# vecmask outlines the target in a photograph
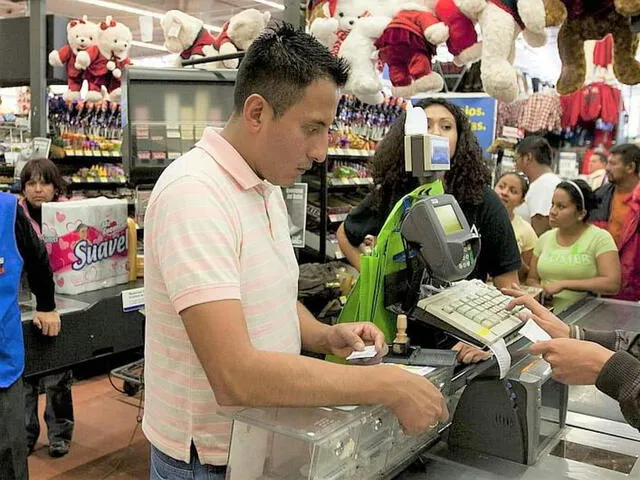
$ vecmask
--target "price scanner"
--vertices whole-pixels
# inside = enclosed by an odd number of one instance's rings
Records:
[[[409,209],[401,226],[401,233],[409,248],[416,253],[428,279],[449,282],[439,292],[418,300],[417,307],[411,313],[411,318],[436,327],[461,340],[482,348],[490,345],[502,338],[509,337],[522,327],[523,323],[516,315],[517,311],[509,311],[505,308],[511,299],[495,288],[479,280],[463,281],[474,269],[481,247],[481,240],[475,226],[470,226],[455,198],[449,194],[420,199]]]
[[[416,250],[425,267],[429,270],[431,275],[441,280],[450,282],[464,279],[473,271],[480,249],[480,237],[474,226],[470,227],[461,209],[453,196],[445,194],[421,199],[412,206],[401,225],[401,234],[410,246]]]

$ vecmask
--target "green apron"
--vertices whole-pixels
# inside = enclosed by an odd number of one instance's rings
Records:
[[[372,321],[383,333],[388,344],[395,338],[396,330],[396,315],[384,308],[384,280],[387,275],[403,270],[406,266],[405,261],[397,261],[393,258],[404,253],[405,249],[400,231],[401,224],[407,209],[418,199],[426,195],[440,195],[444,193],[443,183],[439,179],[434,182],[422,185],[397,202],[385,222],[377,237],[375,246],[370,256],[360,256],[361,267],[360,275],[348,298],[346,303],[339,316],[337,323]],[[326,358],[331,361],[343,362],[344,360],[330,355]]]

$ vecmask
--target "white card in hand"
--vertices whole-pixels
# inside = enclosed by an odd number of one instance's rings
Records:
[[[520,329],[518,333],[525,337],[533,343],[541,341],[546,341],[551,339],[551,336],[540,327],[533,319],[529,319],[524,326]]]
[[[345,360],[351,361],[350,360],[370,358],[375,357],[377,353],[375,345],[370,345],[365,347],[363,351],[355,351],[350,354]]]

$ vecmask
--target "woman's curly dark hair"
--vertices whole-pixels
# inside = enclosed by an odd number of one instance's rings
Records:
[[[490,184],[492,174],[483,160],[482,150],[465,113],[461,108],[441,98],[428,98],[415,103],[415,107],[427,108],[432,105],[442,105],[454,116],[458,135],[456,151],[451,161],[451,169],[445,173],[445,190],[454,196],[459,203],[467,203],[478,204],[482,202],[482,191],[484,186]],[[406,113],[403,113],[396,121],[388,133],[378,145],[372,161],[372,172],[374,183],[374,202],[379,207],[391,209],[396,202],[419,186],[419,180],[404,170],[404,126]]]

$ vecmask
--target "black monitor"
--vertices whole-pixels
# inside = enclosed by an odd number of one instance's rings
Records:
[[[191,68],[164,68],[130,67],[125,70],[123,85],[123,144],[122,153],[125,170],[132,184],[146,184],[155,182],[164,168],[181,155],[191,149],[200,138],[205,127],[222,128],[233,112],[233,102],[236,70],[207,71]]]

